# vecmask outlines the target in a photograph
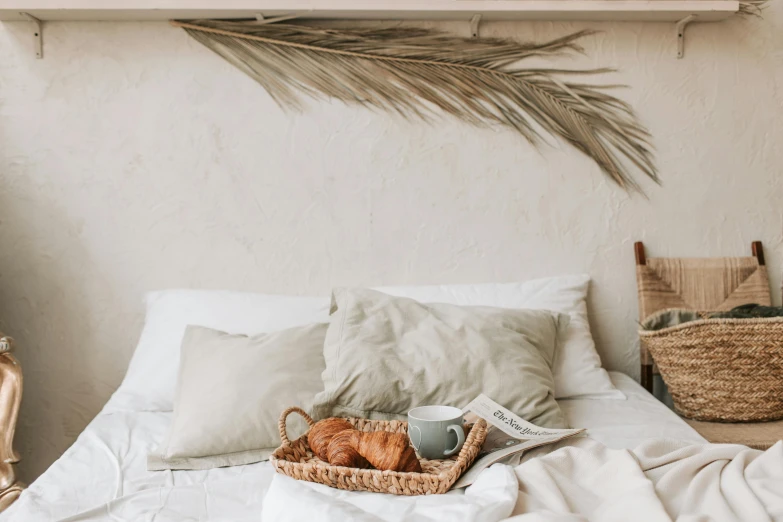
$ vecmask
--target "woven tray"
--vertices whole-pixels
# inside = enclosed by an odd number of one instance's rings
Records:
[[[446,493],[449,489],[474,461],[486,437],[487,427],[485,420],[480,420],[473,425],[459,454],[452,458],[441,460],[431,460],[420,458],[423,473],[386,471],[333,466],[321,460],[313,454],[307,443],[307,433],[292,442],[288,439],[286,431],[286,419],[290,413],[297,413],[304,417],[311,428],[315,423],[312,418],[300,408],[292,407],[282,413],[279,422],[279,428],[282,444],[270,457],[270,461],[277,472],[299,480],[314,482],[340,489],[355,491],[367,491],[409,496]],[[384,431],[407,434],[407,422],[370,420],[366,419],[348,418],[347,420],[358,430],[365,432]]]

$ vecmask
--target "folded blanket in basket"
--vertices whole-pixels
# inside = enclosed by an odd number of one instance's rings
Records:
[[[776,307],[764,306],[756,304],[746,304],[734,308],[730,311],[712,312],[702,312],[685,309],[671,309],[663,310],[652,315],[645,319],[641,326],[643,330],[654,331],[701,319],[731,318],[740,319],[783,317],[783,307]]]
[[[709,314],[708,318],[754,318],[777,317],[783,317],[783,307],[778,307],[764,306],[756,304],[747,304],[736,307],[729,311],[725,312],[714,312]]]

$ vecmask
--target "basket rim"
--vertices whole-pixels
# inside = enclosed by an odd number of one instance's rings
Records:
[[[440,480],[448,473],[448,469],[437,474],[422,472],[423,473],[411,472],[400,472],[389,470],[367,469],[333,465],[319,459],[308,462],[292,461],[276,457],[273,453],[270,457],[270,461],[296,468],[300,468],[311,467],[315,469],[334,470],[338,472],[349,472],[352,474],[362,476],[367,475],[372,476],[379,473],[385,477],[392,476],[400,478],[423,478]],[[454,465],[458,462],[453,459]],[[294,444],[301,440],[297,439]]]
[[[460,464],[458,458],[441,459],[444,460],[451,460],[454,464],[443,470],[438,474],[423,472],[401,472],[390,470],[366,469],[332,465],[319,459],[305,463],[300,461],[291,461],[277,457],[277,453],[285,448],[284,444],[276,448],[269,458],[270,462],[274,465],[281,465],[291,466],[297,468],[304,468],[311,465],[313,468],[330,469],[341,472],[348,471],[355,475],[364,476],[372,476],[379,474],[384,477],[394,477],[408,479],[426,479],[439,481],[450,478],[449,475],[453,466]],[[481,419],[474,423],[466,439],[475,431],[478,437],[480,430],[487,431],[487,424],[485,420]],[[300,443],[307,445],[307,439],[309,431],[290,443],[290,447]],[[346,420],[367,420],[365,419],[351,417]]]
[[[700,319],[683,323],[658,330],[649,330],[639,329],[639,337],[654,337],[668,334],[677,331],[703,326],[722,324],[741,324],[745,325],[756,324],[762,324],[783,323],[783,316],[779,317],[753,318],[718,318]],[[650,317],[657,314],[677,310],[683,310],[680,308],[669,308],[658,311],[652,314],[642,322],[646,321]]]

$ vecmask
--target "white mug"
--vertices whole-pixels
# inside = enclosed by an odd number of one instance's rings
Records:
[[[422,457],[429,459],[443,459],[457,453],[465,442],[465,435],[463,427],[463,412],[458,408],[447,406],[425,406],[412,409],[408,414],[408,435],[413,446]]]

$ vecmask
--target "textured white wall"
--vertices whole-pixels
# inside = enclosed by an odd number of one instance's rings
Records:
[[[606,32],[585,41],[589,55],[566,64],[576,66],[616,66],[623,71],[614,78],[633,87],[624,93],[655,135],[664,187],[645,184],[650,198],[630,197],[604,180],[594,164],[561,143],[539,153],[509,130],[473,128],[448,119],[432,126],[325,101],[300,114],[284,114],[260,87],[178,30],[163,23],[47,23],[44,60],[34,60],[30,26],[20,22],[0,27],[0,327],[17,339],[25,374],[25,396],[17,439],[25,480],[36,478],[75,438],[120,382],[142,326],[142,295],[149,290],[170,287],[202,287],[299,294],[326,294],[334,284],[362,285],[510,281],[570,272],[589,272],[594,278],[591,301],[594,330],[605,366],[637,375],[636,296],[632,242],[645,239],[651,255],[745,255],[756,238],[764,241],[775,288],[779,289],[783,243],[783,6],[777,1],[765,18],[689,28],[686,60],[676,60],[672,25],[594,24]],[[537,40],[561,36],[583,24],[486,24],[482,33]],[[450,25],[445,28],[466,33],[466,25]]]

